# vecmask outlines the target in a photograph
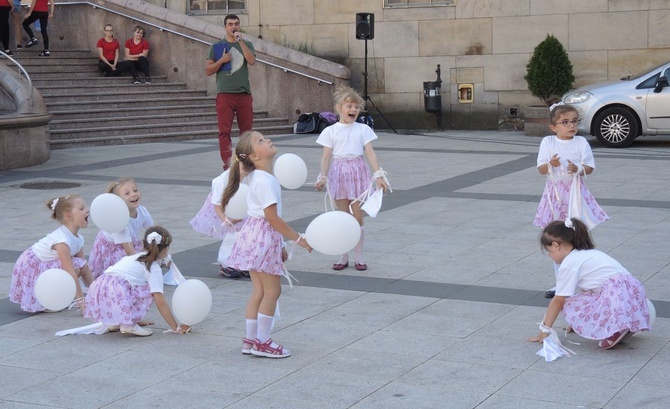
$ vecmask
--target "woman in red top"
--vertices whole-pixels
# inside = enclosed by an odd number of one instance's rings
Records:
[[[97,47],[99,59],[98,64],[98,68],[103,72],[105,77],[117,76],[127,71],[131,70],[132,63],[129,61],[119,61],[119,57],[120,45],[118,40],[114,38],[114,31],[112,25],[106,24],[104,28],[105,37],[98,40],[96,47]]]
[[[27,48],[37,45],[38,41],[34,36],[33,32],[30,27],[32,23],[38,20],[40,21],[40,29],[44,44],[44,49],[38,56],[50,56],[49,47],[49,39],[47,31],[48,19],[54,17],[54,1],[44,0],[32,0],[29,10],[22,24],[23,27],[30,39],[26,45]]]
[[[144,38],[144,29],[139,25],[134,28],[134,36],[126,41],[125,46],[125,60],[130,61],[132,64],[131,72],[133,76],[135,84],[141,84],[136,70],[142,71],[145,76],[145,83],[150,85],[151,81],[149,71],[149,64],[147,58],[149,51],[149,42]]]

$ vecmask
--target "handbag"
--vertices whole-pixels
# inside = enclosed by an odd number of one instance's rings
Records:
[[[567,218],[577,218],[585,224],[590,231],[592,229],[600,223],[600,221],[593,213],[591,209],[584,199],[581,190],[581,178],[575,173],[573,176],[570,192],[568,211]]]

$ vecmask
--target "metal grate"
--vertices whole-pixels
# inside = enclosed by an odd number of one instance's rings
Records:
[[[48,190],[69,189],[79,187],[82,185],[79,183],[74,182],[52,181],[39,181],[37,182],[30,182],[19,185],[18,187],[23,189],[40,190]]]

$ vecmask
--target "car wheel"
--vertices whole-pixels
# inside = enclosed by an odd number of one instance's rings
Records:
[[[621,148],[629,146],[638,135],[638,124],[634,115],[629,111],[623,108],[610,108],[605,110],[596,117],[594,125],[595,136],[599,142],[608,147],[617,148]]]

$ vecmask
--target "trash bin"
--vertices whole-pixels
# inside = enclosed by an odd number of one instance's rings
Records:
[[[441,85],[441,81],[429,81],[427,82],[423,82],[424,94],[424,99],[425,111],[431,113],[440,113],[442,108],[440,91]]]

